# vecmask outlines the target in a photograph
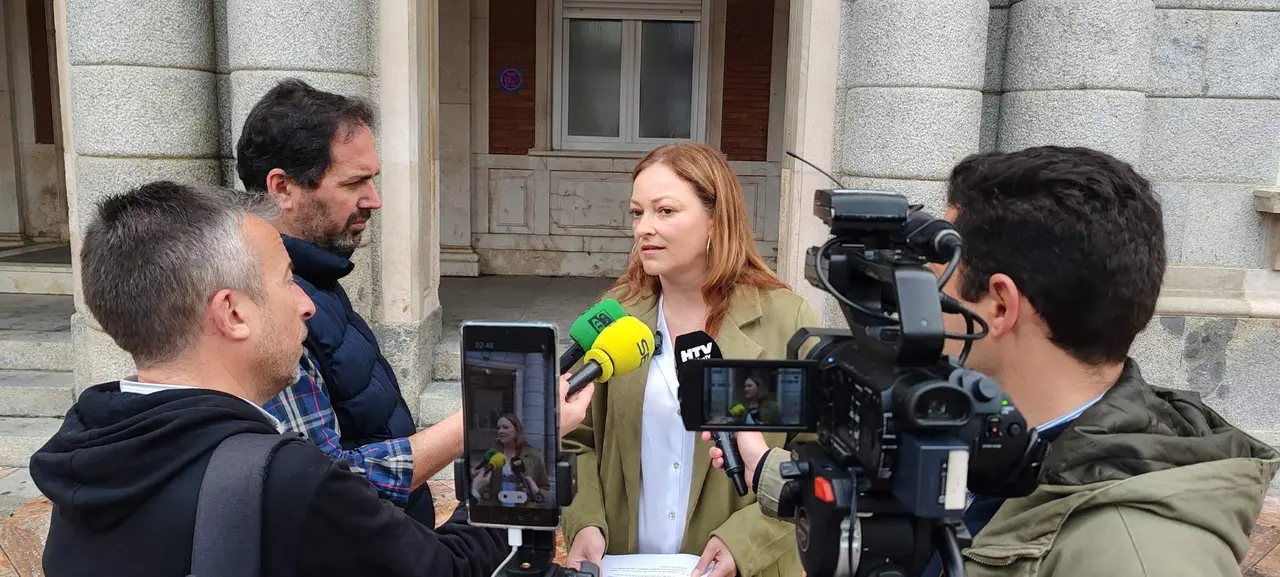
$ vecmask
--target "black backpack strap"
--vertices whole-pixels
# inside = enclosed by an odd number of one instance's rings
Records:
[[[262,496],[267,467],[274,448],[293,438],[279,434],[241,433],[224,439],[214,451],[203,478],[197,507],[191,558],[191,575],[195,577],[258,577],[261,572],[261,530],[263,513]]]

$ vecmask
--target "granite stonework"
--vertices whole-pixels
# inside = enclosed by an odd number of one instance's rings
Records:
[[[984,130],[984,88],[998,84],[994,73],[1003,52],[1003,38],[990,42],[992,12],[984,0],[956,0],[944,2],[916,3],[869,1],[843,2],[838,73],[835,168],[842,185],[863,188],[880,188],[902,192],[939,215],[945,206],[943,180],[959,160],[982,149],[984,137],[994,136],[994,130]],[[827,326],[842,326],[847,324],[829,298],[819,309]],[[804,252],[809,246],[794,246],[790,250]]]
[[[1013,5],[1009,11],[998,150],[1011,151],[1048,143],[1094,147],[1133,163],[1141,158],[1142,133],[1145,93],[1149,80],[1153,7],[1143,0],[1077,0],[1069,2],[1046,0],[1024,0]]]
[[[70,127],[75,151],[68,155],[72,222],[76,238],[90,220],[98,200],[157,179],[245,188],[235,171],[234,146],[250,107],[274,84],[285,77],[298,77],[321,89],[366,98],[378,108],[379,3],[372,0],[327,0],[303,4],[257,0],[173,1],[68,0],[66,7]],[[72,321],[77,387],[84,388],[132,363],[98,328],[77,294],[76,319]],[[343,282],[357,311],[376,326],[378,253],[372,246],[355,254],[356,268]],[[410,382],[429,382],[431,341],[401,354],[405,371],[414,372],[413,365],[428,367],[425,377],[410,374]],[[378,330],[397,342],[422,340],[409,332],[435,338],[436,331],[392,326]],[[376,245],[376,218],[366,235]],[[436,322],[426,312],[421,325]]]
[[[145,1],[95,0],[67,0],[66,24],[69,38],[68,57],[75,64],[115,64],[207,70],[212,70],[214,65],[214,30],[210,25],[213,5],[206,0],[167,0]],[[157,49],[159,40],[163,42],[163,49]]]
[[[73,268],[75,284],[79,286],[78,239],[93,213],[93,208],[102,198],[158,177],[203,184],[217,184],[220,178],[216,169],[218,123],[214,72],[212,16],[208,2],[155,0],[116,2],[105,0],[77,0],[66,4],[69,105],[73,149],[68,151],[68,190],[72,190]],[[77,307],[71,323],[78,390],[107,378],[119,378],[119,370],[132,364],[110,339],[101,334],[77,290]]]
[[[1277,143],[1280,137],[1280,99],[1235,99],[1200,97],[1147,97],[1145,155],[1140,166],[1150,179],[1169,182],[1234,183],[1257,185],[1275,185],[1280,159]]]
[[[1194,391],[1230,421],[1270,444],[1280,446],[1280,412],[1259,409],[1263,406],[1271,410],[1280,405],[1280,389],[1275,388],[1276,375],[1280,375],[1280,355],[1275,355],[1275,343],[1280,342],[1280,319],[1263,319],[1158,315],[1138,337],[1131,352],[1151,384]]]
[[[420,323],[379,323],[372,326],[381,350],[393,369],[400,387],[402,396],[407,402],[419,426],[425,427],[440,421],[425,421],[415,400],[420,398],[433,380],[435,348],[441,337],[441,310],[437,308],[429,313]]]

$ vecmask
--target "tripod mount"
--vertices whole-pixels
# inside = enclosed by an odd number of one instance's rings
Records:
[[[971,535],[957,513],[922,516],[904,506],[900,497],[873,491],[859,493],[859,478],[864,472],[837,463],[817,444],[801,443],[794,452],[793,460],[782,464],[781,473],[786,481],[779,497],[779,517],[795,519],[797,539],[803,567],[808,575],[822,577],[907,577],[920,575],[936,550],[947,577],[962,577],[964,573],[961,550],[971,544]]]
[[[513,548],[512,555],[494,572],[494,577],[599,577],[599,568],[593,563],[583,561],[581,571],[554,564],[555,550],[555,529],[537,529],[509,527],[508,542]],[[555,469],[556,485],[556,501],[559,508],[567,507],[571,504],[576,493],[576,455],[572,453],[560,453]],[[468,508],[473,504],[470,486],[471,472],[467,469],[465,458],[457,458],[454,463],[455,492],[459,501],[467,504]]]

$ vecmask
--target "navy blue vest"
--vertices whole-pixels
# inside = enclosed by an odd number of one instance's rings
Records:
[[[388,439],[410,436],[417,430],[391,367],[382,354],[369,326],[353,309],[349,299],[338,281],[354,269],[349,254],[333,253],[308,242],[282,235],[282,239],[293,264],[296,280],[315,304],[315,314],[307,321],[308,333],[305,345],[317,361],[341,429],[341,444],[348,449]]]

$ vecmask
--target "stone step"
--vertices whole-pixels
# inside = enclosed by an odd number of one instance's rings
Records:
[[[419,396],[416,415],[417,424],[420,429],[424,429],[442,421],[454,413],[462,409],[462,402],[459,381],[434,381],[426,386]],[[452,463],[434,475],[431,479],[442,480],[452,480],[454,476]]]
[[[0,292],[7,293],[45,295],[72,295],[75,287],[71,264],[25,263],[0,263]]]
[[[75,398],[73,373],[64,371],[8,370],[0,370],[0,416],[13,417],[63,417],[74,402]]]
[[[40,491],[31,479],[29,469],[24,468],[6,468],[0,469],[0,518],[7,517],[23,506],[42,496]]]
[[[74,361],[70,331],[0,330],[0,370],[72,371]]]
[[[436,345],[433,357],[433,367],[432,376],[434,381],[459,381],[461,377],[460,356],[460,342],[456,340],[446,340]]]
[[[426,386],[419,397],[418,404],[418,423],[423,427],[439,423],[452,414],[462,409],[460,381],[435,381]]]
[[[31,456],[49,440],[62,427],[63,419],[59,418],[29,417],[0,417],[0,467],[27,467]]]

